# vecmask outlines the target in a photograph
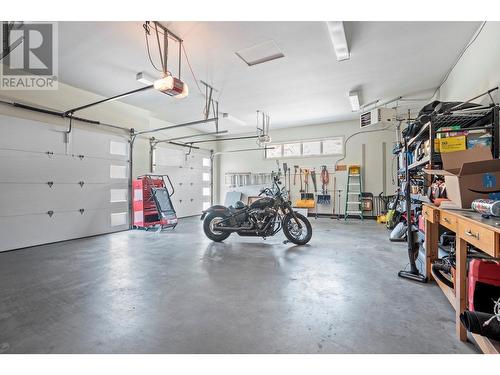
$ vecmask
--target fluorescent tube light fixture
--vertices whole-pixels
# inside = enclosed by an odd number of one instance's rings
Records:
[[[232,122],[234,123],[242,126],[246,126],[247,124],[247,123],[238,118],[235,117],[228,113],[222,113],[222,118]]]
[[[343,23],[342,21],[328,21],[327,24],[330,36],[335,52],[338,61],[350,60],[350,54]]]
[[[348,93],[350,104],[353,112],[356,112],[360,110],[360,106],[358,92],[354,91],[352,91]]]

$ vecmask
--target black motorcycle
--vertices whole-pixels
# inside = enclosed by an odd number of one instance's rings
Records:
[[[309,242],[312,236],[312,229],[309,219],[297,212],[293,211],[290,203],[287,199],[285,190],[280,188],[280,180],[276,175],[273,179],[273,189],[267,188],[260,192],[259,196],[266,195],[247,206],[240,201],[233,206],[227,207],[220,205],[215,205],[204,211],[201,217],[205,234],[210,239],[216,242],[220,242],[228,238],[231,233],[235,232],[241,236],[255,236],[264,238],[273,236],[282,229],[287,239],[291,242],[298,245],[304,245]]]

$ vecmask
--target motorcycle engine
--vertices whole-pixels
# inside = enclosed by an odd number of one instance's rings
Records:
[[[255,209],[250,211],[249,214],[250,218],[252,218],[258,229],[260,229],[264,228],[267,223],[277,214],[276,210],[270,207],[267,207],[263,209]]]

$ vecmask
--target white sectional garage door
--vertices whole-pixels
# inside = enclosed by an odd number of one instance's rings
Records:
[[[0,251],[112,232],[127,229],[129,220],[128,191],[129,157],[128,141],[126,137],[92,130],[73,128],[69,145],[64,142],[63,128],[45,123],[0,115]]]
[[[189,216],[200,215],[202,211],[210,206],[211,198],[211,185],[210,154],[208,151],[194,150],[187,156],[187,149],[182,150],[164,147],[157,147],[154,152],[154,169],[156,174],[165,174],[169,176],[175,189],[172,201],[178,217],[185,217]]]

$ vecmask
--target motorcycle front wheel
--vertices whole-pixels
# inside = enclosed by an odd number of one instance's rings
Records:
[[[228,238],[231,232],[224,232],[215,230],[214,225],[223,220],[227,218],[224,214],[221,214],[212,212],[206,216],[203,223],[203,227],[205,235],[211,240],[216,242],[220,242]]]
[[[292,215],[286,215],[283,221],[283,231],[287,239],[291,242],[297,245],[303,245],[307,244],[310,240],[312,236],[312,227],[308,219],[303,215],[296,212],[295,214],[299,223],[302,225],[300,229]]]

